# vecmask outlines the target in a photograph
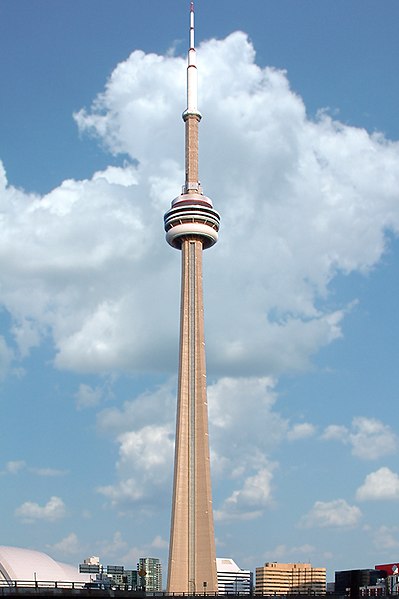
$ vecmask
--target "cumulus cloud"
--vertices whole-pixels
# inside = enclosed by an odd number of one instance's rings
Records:
[[[333,425],[326,426],[326,428],[322,435],[322,440],[337,440],[342,442],[347,443],[349,439],[349,432],[348,428],[342,425]]]
[[[322,436],[323,440],[335,440],[350,445],[354,456],[367,460],[374,460],[386,455],[391,454],[395,452],[398,444],[396,435],[389,426],[374,418],[357,417],[352,420],[352,428],[349,429],[341,425],[331,425],[326,428]]]
[[[396,526],[386,526],[384,525],[377,528],[373,533],[373,543],[377,550],[381,551],[389,551],[396,550],[399,546],[399,534],[398,536],[399,528]]]
[[[126,509],[138,503],[153,505],[162,501],[165,492],[170,492],[171,478],[173,467],[174,437],[174,418],[176,403],[174,381],[168,381],[150,393],[146,392],[127,402],[120,408],[114,407],[100,411],[97,420],[97,426],[99,431],[112,437],[120,449],[116,469],[116,481],[112,484],[99,487],[98,491],[114,506],[122,506]]]
[[[300,423],[292,426],[292,428],[288,431],[287,436],[287,440],[294,441],[302,439],[311,437],[315,434],[315,430],[316,430],[314,425],[310,423]]]
[[[268,377],[245,377],[241,378],[223,377],[208,386],[208,398],[210,429],[210,434],[212,442],[212,468],[216,475],[227,474],[234,478],[241,477],[251,469],[255,472],[264,465],[265,456],[284,439],[288,424],[273,408],[276,402],[275,381]]]
[[[302,544],[304,545],[290,547],[283,544],[279,544],[273,549],[267,551],[264,555],[264,559],[268,561],[272,561],[293,560],[296,562],[300,561],[301,558],[309,559],[310,556],[316,554],[316,549],[313,545],[307,544]]]
[[[62,499],[56,496],[52,496],[44,506],[41,506],[37,503],[29,501],[24,503],[15,510],[15,515],[23,521],[26,522],[31,523],[38,520],[43,520],[51,522],[64,518],[66,514],[66,508]]]
[[[110,500],[113,505],[121,503],[128,505],[139,501],[143,502],[147,499],[161,499],[159,492],[163,490],[166,482],[170,480],[170,474],[172,470],[173,450],[174,445],[172,432],[169,427],[153,425],[144,428],[138,431],[131,431],[119,437],[117,441],[120,445],[119,454],[120,458],[117,464],[120,480],[116,485],[99,486],[98,491]],[[131,476],[127,478],[123,476],[123,472],[130,472]]]
[[[268,454],[284,440],[288,425],[273,409],[276,399],[273,380],[267,377],[234,379],[230,377],[225,377],[208,386],[208,394],[212,469],[213,477],[228,479],[232,488],[227,497],[218,496],[214,498],[215,507],[220,506],[217,516],[221,519],[245,517],[254,517],[271,504],[271,489],[272,473],[276,465],[269,462]],[[116,482],[97,489],[113,506],[124,509],[141,504],[156,505],[166,494],[170,496],[172,482],[176,400],[175,379],[162,385],[152,392],[146,392],[126,402],[122,408],[112,407],[100,412],[97,423],[99,431],[112,435],[119,447]],[[257,417],[251,418],[254,413]]]
[[[275,464],[271,464],[261,469],[254,475],[246,478],[242,487],[234,491],[224,502],[220,509],[214,510],[214,516],[216,521],[243,520],[250,520],[260,517],[263,513],[264,508],[271,505],[272,501],[272,477]]]
[[[328,303],[328,285],[337,273],[364,272],[377,263],[386,248],[386,230],[398,232],[399,145],[374,134],[337,122],[323,112],[317,120],[308,120],[302,99],[291,91],[285,72],[256,66],[254,48],[243,33],[234,33],[225,39],[205,41],[198,50],[201,67],[200,105],[205,117],[201,125],[201,179],[222,215],[221,241],[205,260],[206,311],[208,331],[207,346],[209,363],[218,375],[265,376],[307,368],[314,352],[339,337],[346,306],[332,312]],[[2,275],[0,302],[13,318],[11,333],[21,358],[50,335],[55,347],[55,365],[80,372],[129,371],[170,371],[176,367],[170,348],[176,345],[176,319],[169,317],[178,301],[179,257],[163,241],[162,216],[183,182],[181,113],[186,79],[183,58],[135,52],[115,68],[105,88],[89,109],[79,111],[75,118],[81,132],[95,135],[111,152],[130,156],[130,162],[118,167],[109,167],[85,181],[67,180],[43,197],[26,193],[9,185],[3,168],[0,177],[0,202],[3,217],[0,226],[0,264]],[[224,266],[233,263],[235,276]]]
[[[301,518],[300,526],[307,528],[317,527],[321,528],[332,527],[338,528],[345,527],[352,527],[358,524],[362,514],[358,507],[349,505],[344,499],[338,499],[328,502],[316,501],[310,512]]]
[[[392,472],[388,467],[381,467],[380,469],[367,475],[362,485],[357,489],[356,498],[361,501],[370,500],[395,500],[399,499],[399,474]]]
[[[89,385],[85,384],[80,384],[78,390],[75,394],[77,408],[80,409],[88,408],[97,406],[100,402],[103,395],[103,392],[101,388],[97,387],[94,388]]]
[[[384,455],[391,454],[395,452],[397,448],[397,438],[395,434],[389,426],[384,424],[378,420],[362,417],[358,417],[353,420],[353,431],[350,437],[353,448],[353,455],[365,459],[377,459]]]
[[[99,552],[101,555],[105,555],[109,558],[114,557],[122,552],[125,552],[129,545],[127,541],[123,537],[122,533],[120,531],[116,531],[113,536],[111,540],[107,540],[100,543],[100,548]]]
[[[58,552],[63,555],[74,556],[79,556],[80,560],[83,548],[81,542],[80,542],[76,533],[72,532],[53,545],[48,545],[47,547]]]
[[[169,543],[159,535],[157,535],[153,540],[151,543],[151,547],[155,549],[167,549],[169,545]]]

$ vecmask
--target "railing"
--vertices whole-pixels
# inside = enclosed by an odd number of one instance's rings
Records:
[[[67,589],[84,589],[87,583],[85,582],[52,581],[22,580],[8,580],[0,579],[0,588],[47,588],[54,589],[58,588]]]
[[[233,599],[238,598],[243,599],[252,597],[252,593],[246,592],[233,592],[225,594],[197,592],[183,593],[168,593],[164,591],[158,592],[146,591],[138,589],[137,590],[126,584],[102,584],[101,581],[85,582],[51,581],[27,580],[8,580],[0,579],[0,595],[19,594],[26,590],[27,593],[33,593],[38,594],[42,591],[70,590],[92,595],[92,591],[97,596],[112,593],[112,595],[114,591],[126,593],[132,596],[149,599],[160,599],[177,598],[182,597],[187,599],[194,598],[198,598],[211,599],[217,597],[222,597],[226,599]],[[279,599],[288,599],[281,596]],[[289,599],[296,599],[291,596]],[[274,595],[272,599],[277,599]]]
[[[226,599],[233,599],[237,598],[244,599],[302,599],[319,597],[325,599],[329,599],[329,596],[335,599],[349,599],[343,595],[319,594],[311,593],[307,594],[303,593],[294,593],[287,595],[256,595],[256,598],[252,593],[244,592],[233,592],[222,595],[217,593],[205,593],[201,592],[191,593],[173,593],[169,594],[165,592],[147,592],[143,590],[136,590],[126,584],[120,584],[102,585],[101,581],[85,582],[52,581],[24,580],[8,580],[0,579],[0,596],[20,595],[22,597],[26,591],[26,595],[46,595],[69,594],[68,591],[75,596],[89,597],[103,597],[127,595],[134,598],[157,599],[174,597],[175,598],[183,597],[187,599],[192,598],[199,598],[210,599],[213,597],[220,597]],[[399,599],[398,595],[394,596],[387,595],[382,599],[388,599],[390,596],[393,599]],[[359,599],[365,599],[360,596]]]

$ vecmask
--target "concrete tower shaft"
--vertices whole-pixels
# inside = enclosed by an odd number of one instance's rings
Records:
[[[180,345],[174,479],[171,530],[169,553],[168,592],[180,593],[207,592],[214,594],[217,590],[217,580],[209,452],[204,329],[203,312],[202,268],[202,242],[198,239],[185,238],[182,244],[182,275]]]
[[[187,71],[187,108],[183,114],[185,125],[185,181],[182,194],[173,200],[171,207],[164,216],[167,243],[182,251],[181,307],[180,318],[180,341],[174,479],[167,591],[171,593],[208,593],[213,594],[217,592],[217,578],[209,453],[203,303],[202,276],[202,251],[217,242],[220,219],[219,215],[213,208],[212,201],[203,195],[198,176],[198,127],[201,117],[197,105],[197,72],[194,39],[194,5],[190,3],[190,40]]]
[[[196,114],[186,112],[182,114],[185,121],[185,170],[186,174],[185,181],[185,192],[199,192],[199,181],[198,150],[198,127],[201,117],[197,114]]]

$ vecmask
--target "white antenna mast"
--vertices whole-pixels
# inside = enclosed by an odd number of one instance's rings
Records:
[[[189,44],[188,56],[187,77],[187,109],[183,116],[187,113],[201,117],[200,113],[199,113],[197,104],[198,100],[198,82],[196,58],[195,41],[194,16],[194,2],[190,2],[190,21]]]

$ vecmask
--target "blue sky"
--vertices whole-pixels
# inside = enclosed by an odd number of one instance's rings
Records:
[[[203,187],[223,217],[219,244],[204,255],[204,278],[214,500],[218,556],[233,557],[241,567],[253,569],[265,561],[308,561],[327,568],[331,580],[335,569],[360,568],[398,560],[399,532],[396,519],[399,491],[397,403],[399,210],[398,77],[397,2],[355,1],[197,1],[196,12],[201,112],[200,169]],[[0,60],[2,79],[0,122],[0,205],[0,384],[2,408],[0,479],[2,492],[1,544],[39,549],[63,561],[75,564],[89,555],[99,555],[104,562],[134,565],[140,555],[154,555],[166,562],[169,528],[178,332],[179,256],[163,241],[162,216],[183,182],[183,123],[188,4],[184,2],[3,0],[0,6]]]

